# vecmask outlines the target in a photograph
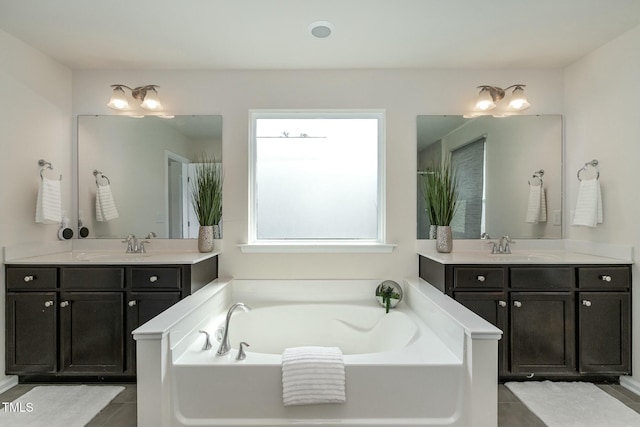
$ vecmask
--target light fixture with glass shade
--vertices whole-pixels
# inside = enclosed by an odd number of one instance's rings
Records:
[[[503,89],[495,86],[483,85],[477,87],[480,91],[473,112],[467,116],[472,117],[481,115],[485,112],[493,110],[497,107],[499,102],[504,99],[507,91],[513,88],[507,107],[505,108],[506,112],[495,114],[497,116],[505,116],[512,112],[521,111],[531,107],[524,92],[525,84],[514,84]]]
[[[111,108],[117,110],[126,110],[130,109],[129,101],[126,93],[123,88],[129,89],[132,98],[140,102],[140,107],[152,111],[158,111],[162,108],[156,88],[160,86],[154,85],[148,85],[131,88],[122,84],[115,84],[110,86],[114,89],[107,105]]]

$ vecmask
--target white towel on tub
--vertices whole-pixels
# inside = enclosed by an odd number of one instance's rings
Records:
[[[283,400],[284,406],[336,403],[342,403],[346,402],[345,387],[345,371],[343,355],[339,348],[333,347],[305,346],[285,349],[282,355],[282,368]]]

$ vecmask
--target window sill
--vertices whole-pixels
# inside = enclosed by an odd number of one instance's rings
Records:
[[[267,243],[238,244],[242,253],[391,253],[397,245],[392,244],[374,243],[370,242],[362,243],[308,242],[271,242]]]

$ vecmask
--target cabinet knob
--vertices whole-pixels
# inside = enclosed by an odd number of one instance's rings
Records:
[[[28,276],[25,276],[23,280],[25,281],[23,282],[30,282],[34,280],[35,280],[35,276],[31,275],[26,275]]]
[[[519,301],[514,301],[513,305],[518,308],[522,306],[522,303]]]
[[[587,300],[583,300],[582,303],[582,305],[586,307],[590,307],[592,305],[591,301]]]
[[[149,281],[153,283],[157,281],[158,280],[158,276],[156,275],[152,275],[154,276],[150,276]]]
[[[54,305],[54,302],[52,301],[46,301],[44,304],[45,307],[50,307]]]
[[[612,281],[612,277],[609,275],[602,275],[601,278],[601,280],[606,282],[610,282]]]
[[[505,307],[507,306],[507,302],[502,300],[500,300],[499,302],[498,300],[498,305],[501,307]]]
[[[60,303],[60,307],[64,308],[65,307],[69,306],[69,301],[64,301]]]
[[[483,275],[479,275],[478,274],[477,279],[480,282],[484,282],[486,281],[486,277]]]
[[[137,301],[136,300],[132,300],[128,302],[128,306],[130,307],[133,307],[137,305]]]

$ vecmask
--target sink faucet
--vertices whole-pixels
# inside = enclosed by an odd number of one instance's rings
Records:
[[[229,325],[231,317],[233,313],[237,308],[241,308],[245,311],[249,311],[251,308],[242,303],[237,303],[233,305],[228,310],[224,327],[222,340],[216,354],[220,356],[228,353],[230,349],[229,333]]]
[[[134,234],[129,234],[126,238],[122,243],[127,243],[126,253],[146,253],[145,243],[151,243],[147,240],[143,241],[139,241]]]
[[[500,242],[498,246],[498,249],[499,253],[507,254],[511,254],[510,245],[513,241],[511,239],[508,235],[505,235],[501,237]]]

